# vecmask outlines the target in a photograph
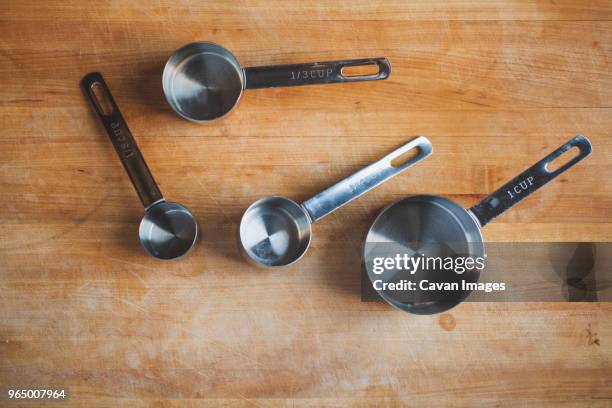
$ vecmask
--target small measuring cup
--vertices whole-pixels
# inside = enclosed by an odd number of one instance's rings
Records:
[[[187,253],[194,245],[198,237],[199,229],[196,219],[188,209],[180,204],[166,201],[160,191],[130,131],[101,74],[97,72],[93,72],[86,75],[81,81],[81,85],[87,97],[90,101],[103,124],[120,159],[145,209],[145,213],[140,223],[139,232],[140,243],[149,255],[159,259],[176,259]]]
[[[421,135],[377,161],[301,204],[280,196],[269,196],[258,200],[246,210],[241,220],[239,230],[239,239],[241,250],[248,260],[265,267],[279,267],[293,264],[303,256],[311,243],[311,224],[320,219],[431,155],[433,149],[430,141]],[[416,155],[396,167],[391,163],[413,149],[418,149]]]
[[[385,79],[390,75],[391,67],[387,58],[375,58],[255,67],[242,68],[234,55],[228,50],[220,45],[210,42],[195,42],[186,45],[179,49],[170,57],[165,66],[162,78],[163,90],[167,101],[174,111],[184,118],[197,122],[207,122],[221,117],[227,114],[238,104],[244,89],[249,89],[335,83],[380,80]],[[379,68],[377,73],[365,75],[343,75],[344,67],[375,65]]]

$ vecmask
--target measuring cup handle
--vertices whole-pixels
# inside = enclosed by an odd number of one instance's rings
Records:
[[[419,136],[391,153],[315,196],[301,204],[306,210],[313,222],[320,219],[391,178],[411,167],[432,154],[433,148],[427,137]],[[395,167],[391,162],[414,148],[418,149],[417,154],[409,160]]]
[[[387,58],[370,58],[366,59],[358,59],[296,64],[244,68],[245,80],[245,89],[252,89],[276,87],[283,87],[307,85],[365,81],[382,80],[389,77],[391,70],[391,66]],[[357,66],[366,66],[375,64],[378,68],[377,74],[344,76],[342,72],[343,68]]]
[[[592,146],[589,140],[585,136],[579,135],[573,138],[528,169],[507,183],[469,210],[475,215],[482,227],[501,214],[540,188],[577,163],[590,155],[592,151]],[[555,159],[573,147],[579,148],[579,153],[562,166],[557,169],[552,171],[548,171],[547,167]]]
[[[142,203],[146,209],[159,202],[164,200],[162,195],[120,111],[101,74],[97,72],[93,72],[86,75],[80,82],[86,96],[90,101],[104,126],[119,157]],[[104,95],[105,101],[100,100],[94,93],[93,86],[99,86]],[[103,102],[107,102],[106,107]]]

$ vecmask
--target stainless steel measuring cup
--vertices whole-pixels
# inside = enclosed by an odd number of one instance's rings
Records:
[[[281,196],[269,196],[258,200],[246,210],[241,220],[239,230],[239,239],[241,250],[245,256],[256,264],[268,267],[287,266],[299,260],[307,250],[311,241],[311,224],[339,208],[431,155],[433,149],[428,139],[421,136],[406,144],[379,160],[301,204]],[[413,149],[418,149],[415,156],[404,162],[397,165],[391,163]]]
[[[376,257],[385,258],[402,252],[408,256],[426,259],[469,257],[473,259],[484,258],[485,252],[481,228],[543,186],[591,154],[592,146],[586,137],[580,135],[573,138],[468,210],[445,197],[426,195],[411,196],[400,200],[383,209],[374,221],[368,232],[363,249],[363,259],[368,276],[372,283],[379,280],[379,288],[373,287],[384,300],[401,310],[416,314],[433,314],[452,308],[467,298],[471,291],[463,289],[462,281],[473,284],[479,280],[481,269],[468,267],[462,274],[437,266],[430,268],[417,267],[412,273],[400,272],[394,267],[383,274],[374,272],[373,262]],[[383,283],[401,283],[402,280],[418,283],[424,280],[432,284],[456,283],[460,290],[379,290]],[[553,161],[572,148],[577,148],[578,153],[560,167],[553,169],[549,167]]]
[[[194,245],[198,237],[199,229],[196,219],[188,209],[180,204],[165,201],[130,131],[101,74],[95,72],[87,74],[80,83],[86,95],[90,101],[103,124],[120,159],[145,209],[145,213],[140,223],[139,232],[140,242],[147,253],[156,258],[163,259],[175,259],[187,253]]]
[[[284,65],[241,68],[237,59],[228,49],[211,42],[195,42],[186,45],[179,49],[169,58],[164,69],[162,80],[165,97],[173,110],[186,119],[198,122],[210,121],[226,115],[238,104],[244,89],[249,89],[335,83],[380,80],[385,79],[390,75],[391,67],[386,58],[371,58]],[[343,75],[344,67],[376,65],[379,72],[369,75]]]

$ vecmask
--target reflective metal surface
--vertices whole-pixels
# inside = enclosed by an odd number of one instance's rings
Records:
[[[309,246],[311,238],[311,224],[309,216],[300,205],[287,198],[276,196],[270,196],[258,200],[247,209],[240,225],[240,237],[241,245],[248,258],[259,264],[271,267],[288,265],[300,259],[306,251]]]
[[[568,169],[587,157],[592,153],[592,146],[588,138],[582,135],[577,135],[552,152],[532,166],[508,182],[470,209],[471,213],[477,218],[481,226],[484,226],[495,218],[526,198],[531,194],[554,179]],[[566,160],[558,160],[563,154]],[[553,163],[563,164],[555,168]]]
[[[187,45],[176,51],[169,59],[164,69],[162,80],[163,90],[169,104],[178,114],[187,119],[195,121],[209,121],[228,114],[237,104],[243,92],[244,75],[237,60],[228,50],[221,46],[210,42],[195,42]]]
[[[185,254],[192,248],[196,241],[198,236],[198,225],[195,218],[187,208],[179,204],[170,202],[161,202],[148,209],[141,221],[139,229],[139,235],[140,241],[145,250],[151,255],[160,259],[175,259]]]
[[[179,49],[170,57],[164,69],[162,80],[164,94],[170,106],[181,116],[191,121],[202,122],[214,120],[228,114],[238,104],[244,89],[249,89],[347,82],[369,81],[386,79],[390,75],[391,67],[386,58],[375,58],[256,67],[241,68],[238,61],[230,51],[220,45],[209,42],[193,42]],[[378,72],[374,74],[348,76],[343,74],[343,68],[370,65],[377,67]]]
[[[139,234],[140,242],[149,255],[161,259],[177,259],[189,251],[195,243],[199,235],[197,221],[188,209],[177,203],[166,202],[153,177],[142,155],[134,138],[101,74],[94,72],[86,75],[81,81],[81,85],[86,96],[91,102],[96,113],[104,126],[117,154],[133,185],[145,209],[145,214],[140,224]]]
[[[423,136],[419,136],[395,150],[379,160],[369,165],[304,202],[303,205],[313,221],[317,221],[344,205],[357,198],[396,175],[411,167],[432,154],[433,148],[429,140]],[[407,160],[398,163],[395,161],[414,150],[416,154]]]
[[[266,197],[257,201],[246,210],[241,220],[239,230],[239,243],[243,253],[248,259],[258,265],[269,267],[287,266],[299,260],[307,250],[311,239],[311,223],[320,219],[429,156],[432,152],[432,146],[428,139],[421,136],[400,147],[384,157],[343,180],[300,205],[287,198],[276,196]],[[401,163],[395,163],[396,159],[401,158],[412,149],[417,149],[416,155]]]
[[[477,282],[480,274],[479,269],[472,269],[460,275],[451,270],[437,268],[416,270],[413,275],[393,271],[380,275],[374,274],[371,267],[373,258],[392,256],[397,253],[405,253],[412,257],[422,256],[427,257],[484,257],[484,247],[479,226],[474,218],[463,208],[447,198],[436,196],[420,195],[403,199],[385,208],[374,221],[367,235],[363,251],[363,258],[370,281],[381,279],[385,282],[392,282],[413,278],[415,282],[425,279],[432,283],[455,282],[462,280],[469,282]],[[449,292],[445,291],[377,291],[387,302],[402,310],[417,314],[429,314],[441,312],[455,306],[468,296],[470,292],[462,291]]]

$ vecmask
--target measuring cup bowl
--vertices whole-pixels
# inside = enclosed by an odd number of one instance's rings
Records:
[[[244,87],[244,73],[234,55],[227,49],[217,44],[209,42],[196,42],[185,45],[178,50],[170,57],[165,66],[162,77],[162,86],[167,101],[174,111],[184,118],[197,122],[214,120],[228,114],[238,103],[242,95]]]
[[[373,259],[380,256],[387,257],[392,252],[400,252],[407,253],[411,256],[422,256],[430,259],[437,258],[442,259],[462,257],[478,258],[484,256],[485,250],[479,224],[469,212],[453,201],[441,196],[425,195],[418,195],[404,198],[384,208],[376,218],[369,229],[363,249],[363,253],[365,265],[372,265]],[[469,291],[438,291],[406,291],[399,294],[395,292],[391,295],[384,291],[378,291],[379,295],[390,304],[401,310],[416,314],[427,314],[440,313],[453,307],[468,297]],[[396,280],[400,277],[408,280],[425,278],[432,283],[458,283],[461,288],[460,281],[475,282],[479,280],[481,270],[476,268],[467,269],[463,274],[458,274],[451,270],[437,268],[425,270],[415,270],[413,275],[399,274],[376,275],[367,267],[365,267],[371,281],[380,280],[391,282]]]
[[[390,75],[391,67],[386,58],[374,58],[254,67],[241,67],[235,56],[228,50],[220,45],[210,42],[195,42],[186,45],[174,52],[165,65],[162,77],[162,86],[167,101],[174,111],[184,118],[196,122],[208,122],[222,117],[230,113],[237,105],[245,89],[253,89],[347,82],[368,81],[385,79]],[[376,65],[379,71],[375,74],[357,75],[345,75],[342,70],[348,66]]]
[[[311,222],[310,217],[304,208],[297,203],[287,198],[279,196],[269,196],[258,200],[246,210],[241,220],[239,230],[239,239],[241,248],[247,259],[252,261],[256,264],[268,267],[276,267],[287,266],[299,260],[305,253],[310,245],[311,237]]]
[[[163,201],[152,206],[147,209],[141,221],[139,228],[139,236],[141,244],[146,251],[152,256],[159,259],[169,260],[179,258],[191,250],[198,238],[199,234],[199,226],[194,216],[187,208],[180,204],[176,203]]]

